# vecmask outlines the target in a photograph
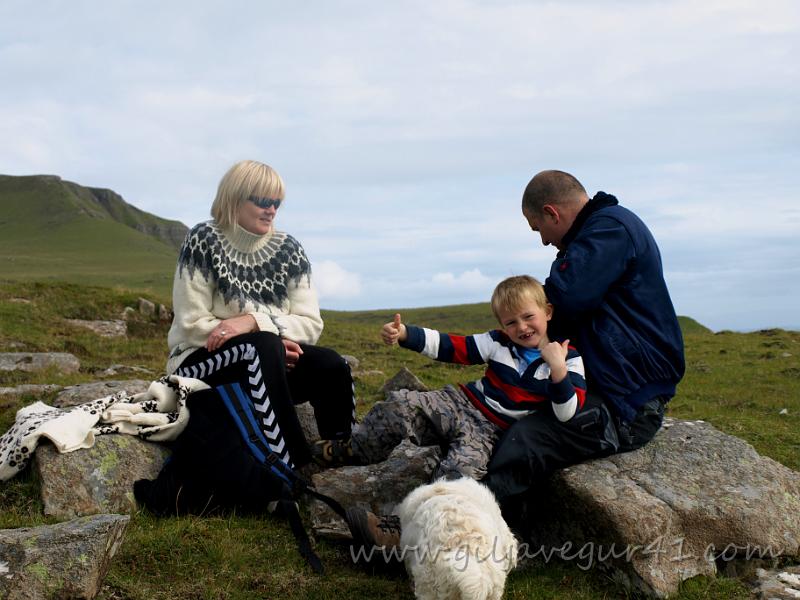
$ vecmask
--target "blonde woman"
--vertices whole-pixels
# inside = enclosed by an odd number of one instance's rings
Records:
[[[300,243],[289,234],[274,229],[276,216],[286,196],[282,177],[268,165],[247,159],[232,166],[221,180],[211,211],[212,220],[197,225],[189,231],[180,253],[173,286],[173,305],[175,316],[167,338],[170,350],[167,372],[198,378],[213,386],[237,382],[248,392],[262,419],[262,428],[272,449],[289,465],[301,466],[310,460],[309,449],[292,405],[311,401],[322,438],[347,439],[354,419],[353,383],[346,360],[332,350],[315,346],[323,328],[316,291],[312,283],[310,263]]]

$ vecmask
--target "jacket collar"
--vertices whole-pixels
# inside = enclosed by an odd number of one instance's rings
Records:
[[[619,204],[616,197],[607,193],[600,191],[583,207],[576,217],[572,225],[563,237],[562,242],[564,249],[557,253],[559,257],[563,256],[568,246],[574,239],[582,228],[586,220],[593,214],[601,209]]]

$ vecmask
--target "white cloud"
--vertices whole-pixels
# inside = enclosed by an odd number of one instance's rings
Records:
[[[313,279],[322,303],[326,301],[335,301],[357,297],[361,294],[361,279],[357,273],[349,272],[335,262],[328,260],[313,264]]]
[[[477,268],[472,270],[463,272],[459,275],[449,272],[444,272],[435,274],[432,279],[432,283],[437,286],[441,286],[452,289],[469,292],[485,289],[487,285],[491,285],[491,280],[480,272]]]

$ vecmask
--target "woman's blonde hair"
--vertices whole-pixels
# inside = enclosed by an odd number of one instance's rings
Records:
[[[500,321],[499,313],[503,310],[513,310],[519,308],[525,301],[533,301],[545,311],[549,311],[549,305],[544,288],[538,280],[528,275],[519,275],[506,278],[497,285],[491,297],[491,307],[496,319]]]
[[[260,162],[251,160],[245,160],[236,163],[227,171],[220,181],[215,199],[211,208],[211,215],[222,228],[230,228],[236,223],[239,207],[252,196],[279,200],[283,200],[285,196],[285,190],[283,181],[279,174],[270,166]]]

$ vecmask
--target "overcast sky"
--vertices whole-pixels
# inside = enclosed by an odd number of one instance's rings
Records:
[[[0,174],[52,173],[87,186],[110,188],[141,209],[191,225],[206,219],[219,179],[233,162],[249,157],[271,164],[286,179],[288,200],[280,210],[277,226],[298,238],[310,256],[323,307],[341,309],[409,307],[487,301],[495,282],[511,274],[528,273],[543,279],[555,254],[528,229],[518,206],[526,183],[539,170],[555,167],[575,174],[590,192],[610,192],[645,220],[660,243],[666,276],[677,311],[713,328],[745,330],[776,326],[800,329],[800,3],[796,0],[679,0],[523,2],[418,1],[188,2],[2,1],[0,14]]]

